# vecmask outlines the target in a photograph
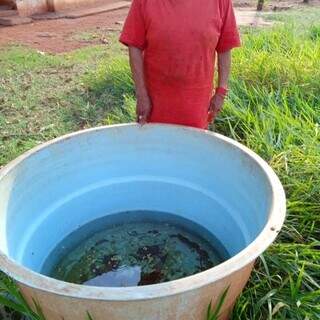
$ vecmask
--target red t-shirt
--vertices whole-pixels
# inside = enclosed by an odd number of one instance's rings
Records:
[[[130,10],[119,40],[126,45],[141,48],[144,52],[144,63],[146,84],[152,103],[152,110],[150,122],[174,123],[202,128],[207,128],[208,109],[213,89],[213,82],[215,59],[215,52],[224,52],[241,45],[231,0],[133,0]]]

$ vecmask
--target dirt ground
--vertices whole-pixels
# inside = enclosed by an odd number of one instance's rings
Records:
[[[129,9],[121,9],[116,11],[102,13],[90,16],[74,19],[42,20],[30,24],[7,27],[0,26],[0,46],[10,43],[21,43],[37,49],[44,52],[60,53],[70,51],[88,45],[95,43],[107,43],[106,36],[107,32],[121,30],[123,22]],[[235,0],[237,20],[239,25],[267,26],[271,24],[263,19],[255,10],[254,5],[257,1],[249,0]],[[266,5],[266,10],[287,10],[294,7],[303,6],[302,0],[280,0],[276,1],[268,1]],[[85,32],[93,32],[99,36],[93,39],[85,36]],[[320,0],[312,0],[310,5],[320,5]],[[79,36],[82,32],[83,36]]]
[[[28,45],[41,51],[58,53],[70,51],[92,43],[85,39],[78,39],[75,35],[82,32],[102,29],[108,31],[114,31],[122,29],[121,22],[124,20],[128,10],[126,9],[120,9],[120,10],[74,19],[42,20],[30,24],[7,27],[0,27],[0,45],[11,43],[22,43]]]

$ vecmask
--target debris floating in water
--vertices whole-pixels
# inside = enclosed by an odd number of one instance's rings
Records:
[[[64,239],[52,253],[46,261],[56,261],[48,274],[54,278],[68,282],[92,286],[113,287],[124,287],[148,285],[174,280],[195,274],[213,267],[227,258],[225,252],[221,252],[221,246],[214,237],[206,236],[208,231],[188,220],[170,214],[141,211],[134,213],[129,221],[121,213],[114,215],[111,224],[107,218],[102,231],[100,221],[95,222],[100,226],[99,232],[92,232],[92,222],[90,227],[85,226]],[[76,244],[70,249],[70,243]],[[153,221],[153,216],[158,217]],[[166,221],[167,216],[171,218]]]

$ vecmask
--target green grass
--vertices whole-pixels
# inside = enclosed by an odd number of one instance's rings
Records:
[[[276,242],[258,259],[251,279],[235,307],[233,319],[272,320],[320,320],[320,105],[320,9],[314,9],[268,15],[268,17],[283,22],[271,28],[257,30],[246,28],[243,36],[244,47],[234,52],[233,70],[230,96],[215,125],[216,130],[247,145],[267,160],[279,176],[286,190],[288,213],[286,223]],[[127,59],[118,45],[111,44],[107,50],[102,46],[86,48],[64,55],[42,55],[32,50],[19,47],[10,47],[0,51],[0,67],[2,74],[0,81],[0,165],[5,164],[22,152],[39,143],[70,131],[97,125],[131,121],[134,119],[134,92]]]
[[[0,85],[0,167],[23,152],[40,143],[71,131],[92,126],[103,124],[108,112],[108,101],[101,101],[97,107],[96,102],[96,96],[90,92],[90,88],[85,80],[86,74],[91,73],[101,59],[107,59],[112,55],[116,55],[121,52],[118,45],[109,45],[108,47],[102,46],[87,47],[69,54],[59,55],[42,54],[33,50],[18,46],[0,48],[0,68],[1,72]]]
[[[258,262],[251,280],[236,306],[234,319],[320,319],[320,187],[320,135],[319,131],[320,115],[320,38],[315,39],[314,32],[320,25],[318,20],[309,20],[309,26],[300,20],[290,20],[287,15],[285,25],[280,25],[268,30],[246,32],[244,47],[235,53],[232,83],[232,93],[223,113],[217,122],[217,130],[242,142],[254,150],[270,163],[281,179],[286,191],[287,197],[288,214],[286,224],[277,241]]]
[[[18,315],[24,316],[26,319],[39,320],[45,320],[44,316],[39,305],[34,301],[34,306],[35,311],[31,310],[29,306],[13,280],[6,277],[0,281],[0,304],[6,307],[15,312],[12,317],[16,319],[22,318]]]
[[[221,311],[225,302],[225,300],[228,294],[229,288],[228,286],[223,292],[219,298],[215,306],[213,308],[212,303],[212,302],[209,303],[207,311],[207,320],[218,320],[221,313]]]

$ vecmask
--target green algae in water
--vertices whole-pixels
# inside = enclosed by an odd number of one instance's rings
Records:
[[[57,279],[73,283],[96,286],[115,287],[122,287],[148,285],[174,280],[195,274],[213,267],[227,258],[227,253],[220,243],[207,230],[188,220],[171,214],[157,212],[137,211],[116,214],[94,221],[74,232],[63,240],[49,256],[43,268],[43,273]]]

